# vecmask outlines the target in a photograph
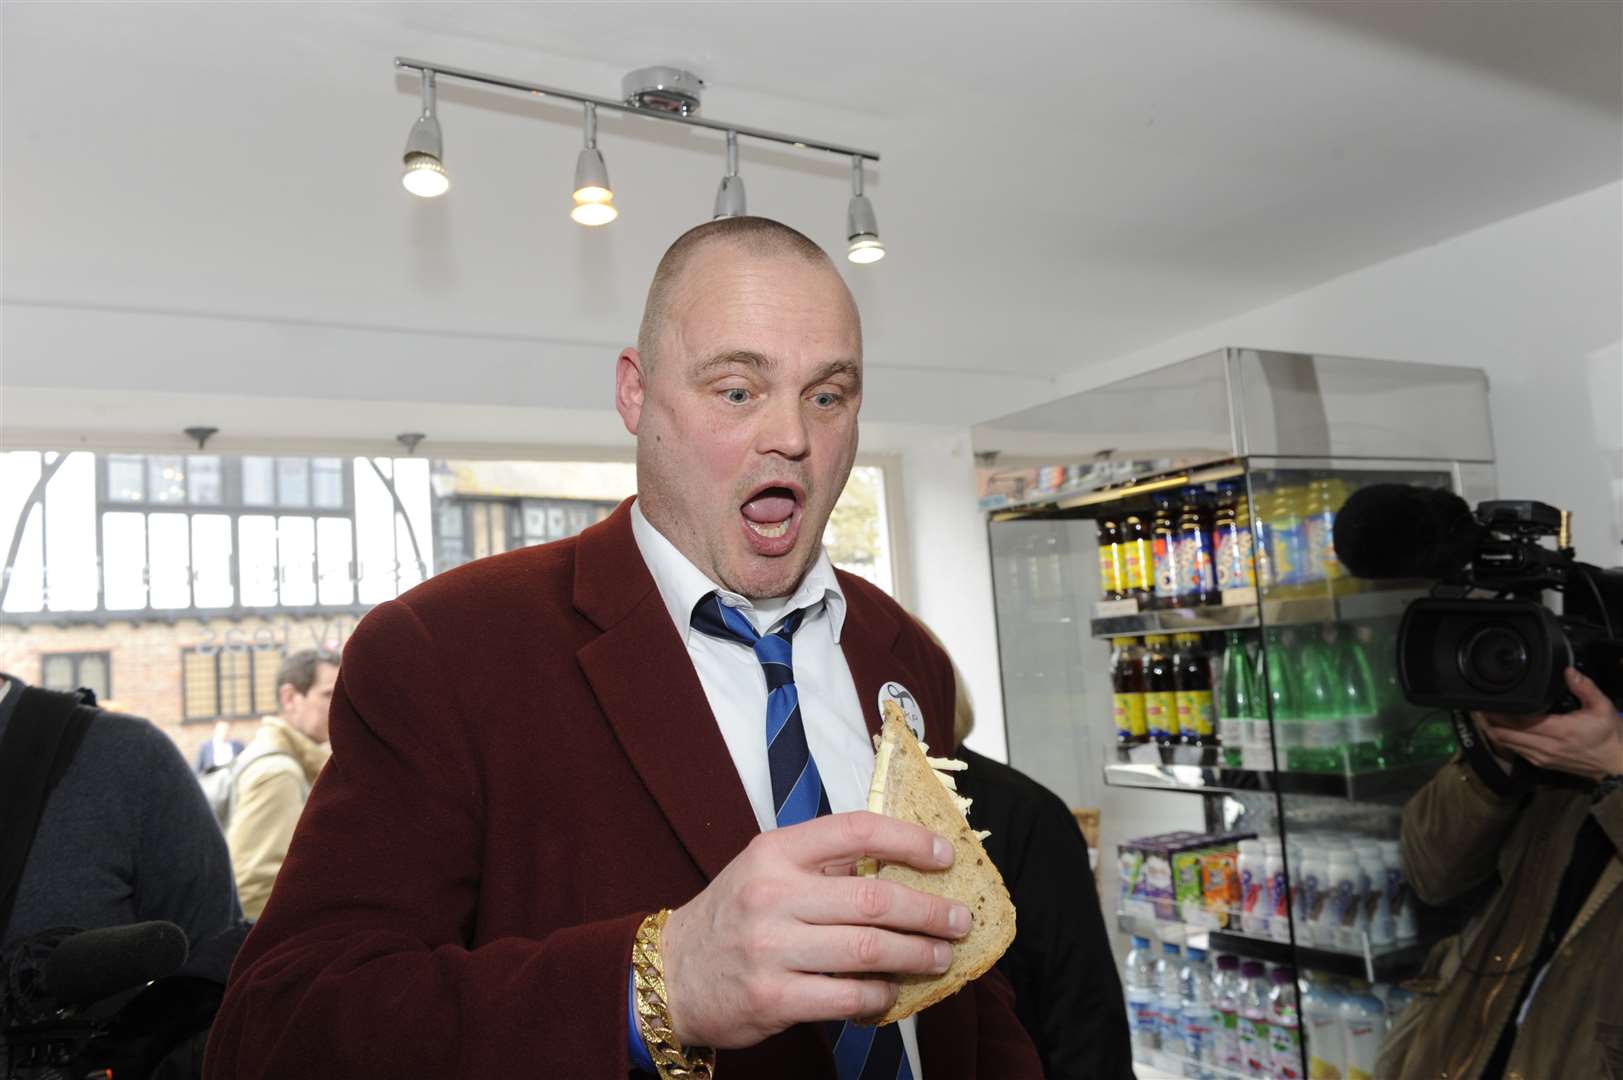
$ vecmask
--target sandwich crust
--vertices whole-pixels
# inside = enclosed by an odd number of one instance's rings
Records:
[[[899,993],[896,1002],[884,1015],[865,1022],[884,1024],[903,1019],[949,996],[990,969],[1004,953],[1016,934],[1016,911],[1002,879],[959,806],[957,797],[934,769],[894,703],[887,702],[868,809],[920,825],[950,840],[956,853],[952,866],[942,871],[921,871],[904,864],[878,863],[877,877],[964,904],[973,913],[970,933],[954,943],[952,965],[940,975],[898,975]]]

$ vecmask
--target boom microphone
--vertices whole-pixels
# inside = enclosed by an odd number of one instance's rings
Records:
[[[1450,491],[1397,484],[1375,484],[1352,493],[1336,517],[1332,536],[1337,557],[1352,575],[1362,578],[1443,578],[1460,570],[1470,561],[1485,530],[1476,520],[1468,503]]]
[[[88,1004],[176,972],[185,962],[188,951],[187,937],[178,925],[163,921],[151,921],[115,927],[83,931],[65,939],[51,952],[44,965],[44,988],[60,1007]]]

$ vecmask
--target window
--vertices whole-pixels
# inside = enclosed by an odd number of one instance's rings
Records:
[[[50,653],[42,656],[40,685],[48,690],[71,691],[83,687],[92,690],[100,701],[111,697],[110,664],[110,653],[105,651],[91,652]]]
[[[275,679],[283,658],[279,650],[227,646],[183,649],[181,653],[182,711],[184,721],[188,723],[255,717],[278,712]]]
[[[853,468],[846,487],[831,514],[824,535],[824,543],[832,563],[839,568],[868,580],[886,592],[894,594],[894,576],[891,559],[891,541],[885,494],[885,477],[883,468],[876,466],[858,466]]]

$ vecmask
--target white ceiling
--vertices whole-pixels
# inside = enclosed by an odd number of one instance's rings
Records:
[[[634,334],[646,279],[667,242],[708,215],[722,161],[717,135],[605,114],[600,137],[623,217],[607,229],[583,230],[566,217],[579,114],[558,105],[443,81],[440,110],[453,189],[443,200],[414,200],[398,187],[399,152],[415,110],[416,83],[391,69],[396,53],[614,96],[624,69],[675,60],[709,79],[704,114],[880,150],[869,184],[890,256],[872,267],[846,267],[867,321],[871,416],[967,424],[1042,398],[1060,375],[1623,176],[1623,3],[556,4],[8,4],[0,8],[3,51],[5,384],[18,387],[604,408],[612,353]],[[745,142],[742,167],[753,211],[788,220],[833,250],[842,248],[847,171],[840,160]]]

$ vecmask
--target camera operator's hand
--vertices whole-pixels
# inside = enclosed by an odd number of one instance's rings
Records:
[[[1523,716],[1488,713],[1475,713],[1485,738],[1501,758],[1518,755],[1531,764],[1596,781],[1605,776],[1623,773],[1623,721],[1616,708],[1593,681],[1570,667],[1565,673],[1567,684],[1580,703],[1580,708],[1572,713]]]
[[[669,1007],[675,1035],[682,1044],[729,1048],[751,1046],[801,1021],[868,1018],[886,1012],[898,993],[893,974],[944,972],[951,960],[949,942],[969,932],[970,912],[962,905],[887,881],[850,875],[851,867],[865,856],[935,871],[951,864],[954,850],[947,841],[916,825],[863,811],[826,816],[759,835],[691,902],[672,912],[661,938]]]

